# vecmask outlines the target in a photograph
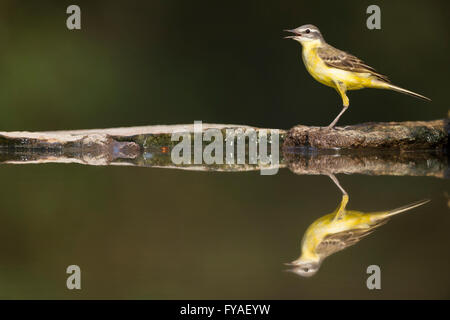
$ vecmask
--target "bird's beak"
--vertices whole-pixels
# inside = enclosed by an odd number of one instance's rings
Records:
[[[296,269],[294,269],[287,269],[283,270],[283,272],[290,273],[295,273],[295,271],[294,270]]]
[[[291,39],[302,35],[299,33],[294,29],[287,29],[283,31],[288,32],[295,34],[294,35],[286,36],[285,35],[284,39]]]

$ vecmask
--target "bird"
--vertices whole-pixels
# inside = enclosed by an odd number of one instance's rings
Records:
[[[329,175],[342,192],[342,199],[340,204],[334,212],[323,216],[314,221],[307,229],[302,240],[301,251],[300,258],[285,264],[293,268],[288,271],[304,277],[310,277],[316,274],[325,258],[331,255],[355,244],[373,232],[377,228],[388,222],[390,218],[400,213],[405,212],[423,205],[431,200],[426,199],[409,204],[392,210],[375,212],[364,212],[346,209],[349,197],[346,191],[342,188],[334,175]]]
[[[287,39],[292,39],[298,42],[302,45],[302,58],[307,70],[316,81],[335,89],[342,98],[343,106],[342,110],[327,128],[332,129],[349,106],[349,100],[346,94],[346,90],[355,90],[365,88],[387,89],[392,90],[418,98],[427,101],[432,100],[420,94],[419,94],[392,84],[387,76],[377,72],[374,68],[368,65],[363,61],[355,56],[335,48],[327,43],[318,28],[310,23],[296,28],[284,30],[293,34],[284,38]]]

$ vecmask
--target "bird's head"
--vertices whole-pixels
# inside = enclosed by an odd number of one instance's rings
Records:
[[[290,272],[294,273],[303,277],[310,277],[316,274],[320,267],[320,263],[319,261],[298,259],[290,263],[286,263],[286,265],[294,267],[293,268],[286,271]]]
[[[315,26],[310,24],[307,24],[294,29],[288,30],[284,30],[284,31],[292,33],[294,35],[286,36],[285,39],[292,39],[301,43],[302,44],[307,43],[313,41],[319,41],[323,40],[322,34],[321,34],[319,29]]]

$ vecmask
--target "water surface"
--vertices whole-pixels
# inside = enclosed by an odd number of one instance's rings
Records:
[[[289,272],[284,264],[299,257],[303,233],[313,221],[326,214],[334,211],[341,201],[342,193],[325,174],[306,174],[294,169],[306,161],[313,170],[317,155],[290,154],[284,158],[279,174],[263,177],[258,170],[230,172],[177,170],[158,168],[122,166],[92,166],[58,163],[26,164],[43,156],[51,162],[47,151],[5,150],[1,152],[2,187],[1,192],[2,212],[0,219],[0,298],[83,298],[220,299],[387,298],[450,298],[450,250],[449,183],[444,177],[447,167],[446,157],[430,155],[409,156],[408,161],[388,162],[399,170],[396,177],[394,169],[382,175],[352,174],[335,174],[341,185],[349,194],[348,209],[368,212],[392,209],[427,197],[431,202],[395,217],[357,244],[328,257],[314,277],[304,278]],[[78,264],[82,271],[82,291],[74,292],[66,289],[66,266]],[[381,267],[382,290],[369,291],[366,286],[367,267],[374,264]],[[155,151],[151,157],[142,155],[141,160],[167,157],[167,150]],[[415,176],[404,175],[407,164]],[[350,158],[357,162],[365,161],[357,157]],[[378,158],[392,159],[381,153]],[[53,161],[58,161],[57,155],[53,154]]]

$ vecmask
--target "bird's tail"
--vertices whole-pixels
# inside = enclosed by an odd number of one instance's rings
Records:
[[[397,214],[410,210],[423,205],[431,201],[429,199],[425,199],[423,200],[417,201],[412,203],[395,209],[388,211],[387,215],[384,217],[390,217]]]
[[[395,91],[412,96],[426,101],[431,101],[431,99],[422,95],[419,94],[403,88],[387,83],[386,82],[384,88],[389,89]]]

